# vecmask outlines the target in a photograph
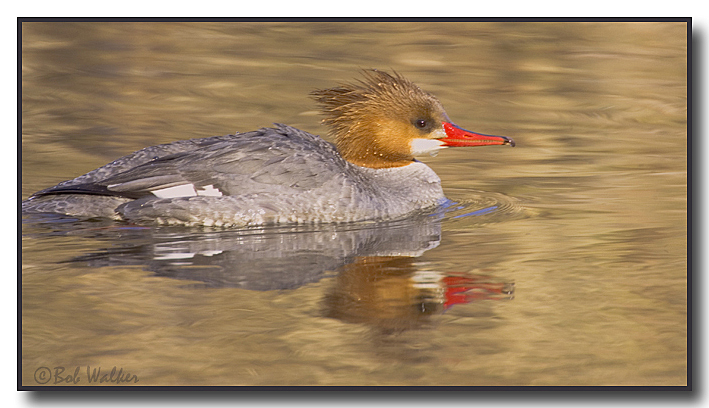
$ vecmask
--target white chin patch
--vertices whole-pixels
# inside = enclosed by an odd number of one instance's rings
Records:
[[[419,138],[411,140],[411,150],[413,156],[428,154],[435,154],[441,149],[445,148],[444,143],[437,139],[426,139]]]
[[[175,186],[162,189],[154,190],[151,192],[157,197],[164,198],[190,197],[195,196],[208,196],[219,197],[223,195],[221,192],[212,185],[208,185],[195,190],[194,184],[186,184],[184,185]]]

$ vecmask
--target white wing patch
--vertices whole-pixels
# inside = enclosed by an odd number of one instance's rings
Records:
[[[185,185],[181,185],[160,189],[151,191],[154,195],[160,198],[168,198],[187,197],[196,196],[197,194],[193,184],[187,184]]]
[[[207,185],[202,188],[197,190],[197,195],[202,196],[212,196],[219,197],[223,195],[221,191],[216,188],[212,185]]]
[[[220,191],[212,185],[208,185],[196,190],[194,184],[185,184],[151,191],[157,198],[176,198],[181,197],[204,196],[220,197],[224,195]]]

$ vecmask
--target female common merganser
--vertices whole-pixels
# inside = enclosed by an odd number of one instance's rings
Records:
[[[445,202],[440,179],[428,166],[414,159],[417,155],[432,154],[448,146],[515,145],[511,138],[473,133],[454,125],[437,99],[397,73],[393,75],[377,70],[364,71],[364,80],[330,89],[311,92],[314,99],[320,103],[336,147],[315,135],[284,125],[239,134],[186,140],[145,148],[76,178],[38,192],[22,203],[23,212],[56,213],[84,217],[106,217],[140,223],[196,226],[244,226],[286,223],[344,222],[403,218],[422,210],[431,209]]]

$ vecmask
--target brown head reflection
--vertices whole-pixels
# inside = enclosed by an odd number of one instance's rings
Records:
[[[414,258],[397,256],[358,257],[354,262],[342,267],[334,288],[325,298],[326,316],[352,323],[363,323],[387,331],[400,331],[421,328],[428,324],[432,315],[439,314],[456,304],[469,303],[476,300],[493,299],[512,299],[515,284],[501,281],[490,276],[446,273],[418,269]]]

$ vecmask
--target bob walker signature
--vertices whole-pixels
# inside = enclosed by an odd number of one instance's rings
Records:
[[[65,370],[65,367],[59,366],[52,369],[45,367],[40,367],[35,371],[34,376],[35,381],[39,384],[48,385],[67,385],[78,384],[83,381],[81,366],[76,366],[73,372]],[[104,384],[108,385],[113,384],[117,385],[129,383],[134,384],[139,382],[138,376],[130,373],[114,366],[110,371],[97,367],[86,366],[85,373],[88,384]]]

